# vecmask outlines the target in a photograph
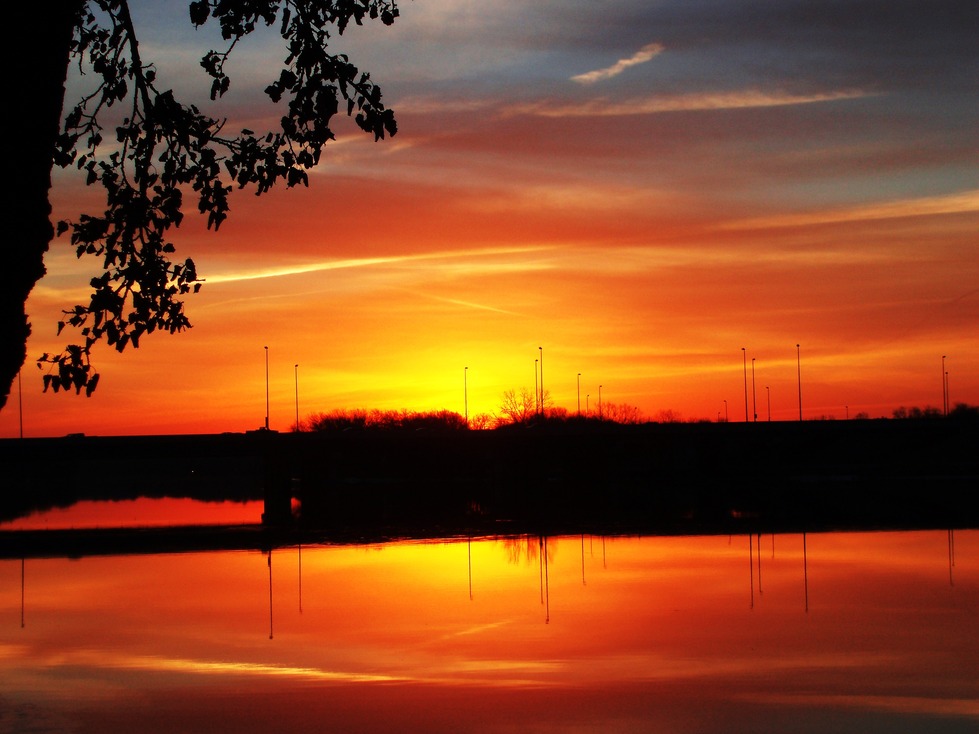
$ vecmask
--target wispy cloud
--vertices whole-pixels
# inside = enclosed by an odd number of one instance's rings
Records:
[[[462,266],[464,271],[480,270],[479,266],[474,265],[472,261],[489,257],[519,255],[533,253],[549,248],[535,247],[492,248],[475,250],[443,251],[430,253],[366,258],[352,258],[331,260],[274,268],[268,268],[206,275],[205,280],[210,284],[283,277],[335,270],[352,269],[409,264],[419,262],[427,263],[426,267],[431,268],[433,262],[442,261],[446,264],[461,260],[469,261]],[[506,268],[514,267],[507,263]]]
[[[664,45],[657,43],[651,43],[644,46],[630,57],[619,60],[612,65],[607,67],[572,76],[570,80],[583,84],[591,84],[612,78],[620,74],[630,67],[648,62],[664,51]]]
[[[757,229],[781,227],[810,226],[810,225],[937,215],[973,212],[979,212],[979,189],[941,196],[908,199],[810,212],[781,214],[740,220],[723,225],[725,229]]]
[[[690,111],[704,111],[771,107],[809,104],[861,98],[875,94],[861,90],[840,90],[809,94],[796,94],[755,90],[743,90],[730,92],[699,93],[679,95],[658,95],[621,101],[611,101],[604,97],[583,102],[567,103],[544,102],[511,106],[505,111],[509,114],[524,114],[545,117],[608,117]]]

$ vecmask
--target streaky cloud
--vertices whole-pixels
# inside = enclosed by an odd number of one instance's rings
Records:
[[[560,103],[544,102],[510,106],[505,113],[511,115],[529,115],[554,118],[591,117],[611,117],[697,111],[713,111],[801,105],[862,98],[877,95],[863,90],[840,90],[809,94],[796,94],[755,90],[743,90],[730,92],[697,93],[676,95],[657,95],[616,102],[603,97],[576,103]]]
[[[615,77],[629,68],[649,61],[663,52],[665,47],[659,43],[648,43],[630,57],[619,60],[612,65],[607,67],[572,76],[570,80],[583,84],[592,84]]]
[[[213,275],[207,275],[205,279],[208,284],[214,284],[302,275],[311,273],[336,270],[368,268],[389,265],[400,265],[418,262],[449,261],[465,258],[480,258],[507,255],[528,254],[550,249],[546,246],[530,246],[528,247],[505,247],[474,250],[444,251],[405,255],[364,258],[351,258],[330,260],[278,268],[272,268]]]
[[[783,214],[745,219],[727,223],[722,225],[722,229],[759,229],[792,227],[851,222],[974,212],[979,212],[979,189],[949,195],[892,201],[859,206],[808,212]]]
[[[460,299],[450,298],[412,291],[414,295],[436,301],[462,307],[468,309],[486,311],[507,315],[520,316],[517,312],[493,306],[473,302]]]

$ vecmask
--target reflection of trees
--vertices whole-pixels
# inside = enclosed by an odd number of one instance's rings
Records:
[[[529,535],[506,538],[502,540],[503,546],[507,556],[507,562],[512,565],[519,565],[522,561],[528,565],[538,563],[540,559],[540,551],[542,544],[542,536]],[[553,538],[547,538],[547,554],[546,559],[548,563],[553,562],[556,555],[557,540]]]

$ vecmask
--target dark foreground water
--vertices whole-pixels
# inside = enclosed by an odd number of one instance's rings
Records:
[[[359,546],[299,546],[272,550],[0,561],[0,733],[12,732],[514,732],[976,732],[979,719],[979,530],[674,537],[532,536]]]

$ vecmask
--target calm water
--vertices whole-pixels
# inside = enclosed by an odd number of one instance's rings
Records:
[[[554,732],[977,732],[979,722],[979,531],[691,537],[537,537],[365,546],[307,546],[248,552],[0,561],[0,732]]]

